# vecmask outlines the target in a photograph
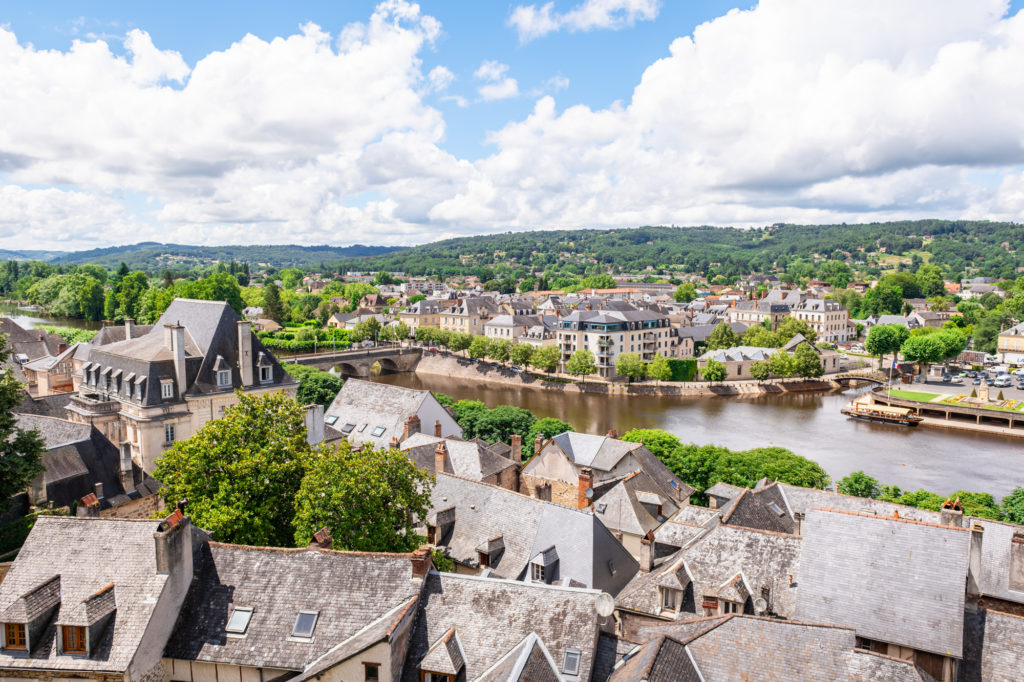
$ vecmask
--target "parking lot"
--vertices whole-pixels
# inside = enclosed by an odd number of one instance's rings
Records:
[[[924,383],[903,384],[896,382],[893,387],[909,391],[919,391],[949,395],[955,395],[960,394],[969,395],[980,388],[980,384],[975,384],[971,378],[963,378],[961,383],[946,383],[935,377],[931,377]],[[1008,387],[1000,387],[989,384],[989,391],[992,398],[997,397],[1001,391],[1005,399],[1024,400],[1024,389],[1019,388],[1020,384],[1019,377],[1012,377],[1012,385]],[[995,372],[990,370],[989,373],[990,377],[994,376]]]

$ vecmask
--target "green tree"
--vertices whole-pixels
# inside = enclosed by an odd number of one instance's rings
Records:
[[[463,332],[452,332],[446,344],[453,352],[459,352],[468,349],[473,342],[475,337],[471,334]]]
[[[10,507],[11,497],[25,490],[34,478],[43,473],[42,456],[46,449],[43,438],[36,429],[26,430],[19,428],[12,410],[19,404],[24,393],[24,386],[18,382],[7,362],[10,352],[7,346],[7,336],[0,334],[0,362],[4,363],[0,374],[0,506],[0,514]]]
[[[945,356],[946,348],[942,341],[937,338],[938,334],[931,334],[923,336],[911,336],[902,345],[901,352],[906,360],[919,363],[923,366],[923,371],[926,375],[929,364],[941,361]]]
[[[739,345],[740,340],[728,322],[720,322],[712,331],[709,335],[706,344],[706,350],[713,350],[729,348]]]
[[[865,348],[869,353],[878,357],[880,369],[882,367],[884,355],[897,352],[909,337],[909,332],[905,326],[896,324],[890,325],[876,325],[871,328],[865,342]]]
[[[341,389],[344,381],[336,375],[311,367],[295,364],[283,364],[284,369],[295,379],[299,382],[296,399],[301,405],[319,404],[328,407]]]
[[[189,513],[196,525],[210,531],[222,542],[261,546],[290,546],[294,538],[294,498],[304,474],[310,447],[306,440],[304,409],[298,402],[279,393],[252,396],[239,392],[237,404],[227,409],[223,418],[209,421],[192,437],[175,443],[158,461],[154,477],[163,483],[160,493],[169,506],[187,499]]]
[[[824,372],[820,356],[809,343],[803,343],[798,345],[793,354],[793,360],[795,364],[795,372],[797,376],[808,378],[820,377]]]
[[[899,286],[880,282],[874,287],[867,290],[862,299],[860,310],[862,315],[872,315],[899,314],[902,307],[904,293]]]
[[[691,282],[683,282],[678,286],[673,295],[674,300],[677,302],[683,302],[687,303],[696,299],[696,290],[694,284]]]
[[[724,364],[713,359],[708,359],[700,373],[703,380],[709,382],[721,382],[725,380],[727,370]]]
[[[475,336],[472,341],[468,350],[469,356],[475,359],[483,359],[489,356],[491,342],[487,337],[481,336]]]
[[[506,339],[495,339],[491,341],[488,352],[488,356],[498,362],[503,364],[507,362],[511,356],[512,342]]]
[[[974,339],[974,349],[990,353],[996,353],[998,335],[1005,325],[1006,321],[1005,316],[997,311],[992,311],[981,317],[975,326]]]
[[[82,316],[88,320],[96,321],[101,320],[104,312],[104,291],[101,282],[97,279],[89,276],[78,292],[78,301]]]
[[[463,434],[467,437],[478,437],[490,443],[499,442],[509,443],[511,435],[516,434],[526,437],[537,418],[526,409],[508,405],[501,405],[492,409],[487,409],[477,412],[472,428],[472,435]]]
[[[659,355],[654,358],[646,367],[646,372],[648,377],[657,381],[667,381],[672,379],[672,368],[667,358]]]
[[[666,431],[657,429],[633,429],[621,436],[621,440],[637,443],[641,443],[653,454],[665,462],[682,448],[682,444],[678,437]]]
[[[294,500],[294,539],[297,546],[305,546],[320,528],[326,527],[330,530],[333,549],[370,552],[407,552],[416,548],[422,540],[414,531],[419,519],[425,519],[429,509],[433,477],[415,465],[403,452],[393,449],[353,450],[346,441],[336,445],[323,446],[309,456],[309,463]]]
[[[927,298],[937,296],[943,296],[945,293],[945,287],[942,276],[941,268],[935,265],[922,265],[918,270],[915,276],[917,283],[922,295]]]
[[[523,460],[524,462],[530,458],[534,454],[534,446],[538,435],[542,436],[545,441],[557,435],[565,432],[574,431],[573,427],[570,423],[554,418],[545,418],[541,419],[537,419],[530,428],[528,433],[524,438],[522,446]]]
[[[881,490],[879,486],[878,481],[861,470],[852,473],[841,479],[837,484],[837,492],[847,495],[866,498],[878,498],[881,494]]]
[[[776,348],[782,346],[784,342],[778,333],[773,332],[761,325],[752,325],[744,334],[742,338],[742,344],[748,346],[763,348]]]
[[[593,354],[591,351],[584,349],[579,349],[572,354],[566,365],[566,371],[575,376],[587,376],[595,373],[597,368]]]
[[[781,341],[780,345],[785,344],[799,333],[813,345],[817,340],[816,333],[805,321],[792,317],[787,317],[777,328],[777,333]]]
[[[561,350],[556,346],[541,346],[534,351],[531,362],[534,367],[548,373],[552,372],[557,368],[561,358]]]
[[[265,317],[278,323],[282,323],[284,319],[283,309],[280,296],[280,290],[275,283],[269,282],[263,288],[263,309]]]
[[[617,356],[615,363],[616,372],[620,375],[626,377],[630,382],[635,379],[641,379],[645,376],[646,365],[637,353],[622,353]]]
[[[798,370],[797,364],[795,358],[786,351],[780,350],[771,355],[768,361],[768,365],[771,372],[777,376],[783,378],[789,378],[795,376]]]
[[[768,379],[771,372],[769,362],[765,361],[757,361],[752,364],[750,368],[751,375],[757,382],[762,382]]]
[[[115,321],[117,314],[117,300],[115,292],[112,289],[105,292],[104,299],[103,319],[110,321]]]
[[[513,364],[527,369],[531,365],[535,351],[535,347],[527,343],[519,343],[512,346],[510,353],[510,358]]]
[[[141,298],[149,287],[148,278],[145,272],[135,271],[121,279],[116,288],[120,318],[137,318]]]
[[[1003,498],[1001,504],[1001,510],[1003,515],[1007,521],[1020,525],[1024,525],[1024,487],[1018,486],[1008,495]]]

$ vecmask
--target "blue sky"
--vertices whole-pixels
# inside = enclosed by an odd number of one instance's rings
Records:
[[[0,107],[9,114],[0,138],[0,246],[87,247],[149,239],[187,242],[414,243],[464,234],[562,227],[616,227],[655,223],[752,225],[936,217],[1020,219],[1024,204],[1024,29],[1023,0],[774,0],[769,4],[676,0],[558,0],[552,3],[364,0],[344,2],[226,3],[53,2],[16,4],[0,11]]]

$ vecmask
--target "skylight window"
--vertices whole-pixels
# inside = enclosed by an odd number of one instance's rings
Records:
[[[779,506],[778,504],[773,502],[773,503],[769,504],[769,509],[779,516],[783,516],[784,514],[783,510]]]
[[[385,432],[386,428],[382,426],[376,426],[371,433],[372,437],[378,438],[382,436]]]
[[[253,612],[252,607],[236,607],[232,612],[225,629],[226,633],[236,634],[240,635],[245,634]]]
[[[608,506],[604,503],[600,503],[596,505],[596,511],[599,513],[604,513],[607,507]]]
[[[367,423],[364,423],[358,426],[358,432],[362,432],[365,430],[368,425]]]
[[[318,618],[318,611],[306,610],[300,610],[296,619],[292,634],[293,637],[311,638],[315,629]]]
[[[338,420],[338,416],[334,415],[327,415],[324,420],[327,425],[333,426]]]
[[[562,668],[562,672],[568,675],[578,675],[579,671],[581,652],[573,649],[568,649],[565,653]]]
[[[352,431],[355,427],[355,425],[350,423],[347,423],[342,426],[341,431],[346,434],[348,434],[352,432]]]

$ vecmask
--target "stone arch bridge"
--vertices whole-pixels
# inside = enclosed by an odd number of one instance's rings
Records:
[[[369,378],[375,371],[374,364],[379,363],[380,374],[387,374],[413,371],[422,356],[422,348],[400,348],[384,347],[302,355],[294,357],[278,356],[280,362],[305,365],[328,371],[336,367],[343,377]]]

